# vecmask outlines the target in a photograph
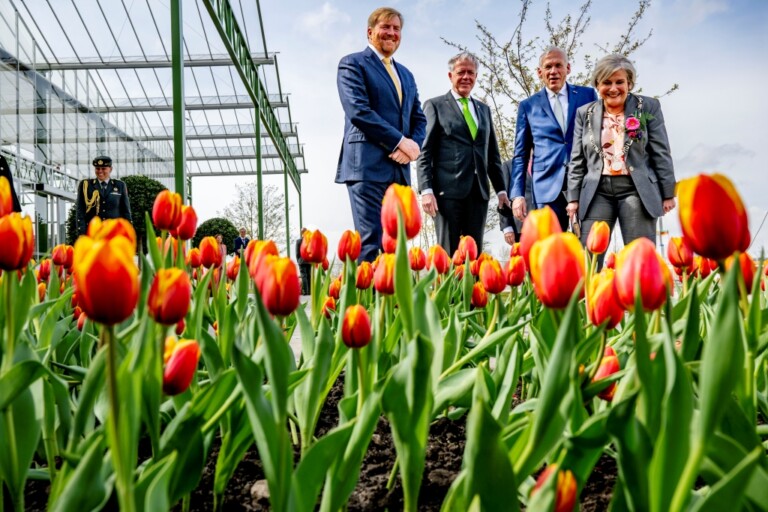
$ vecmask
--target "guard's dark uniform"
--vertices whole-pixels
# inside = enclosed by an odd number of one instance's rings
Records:
[[[131,223],[132,219],[127,187],[125,183],[119,180],[110,178],[104,191],[102,191],[99,180],[95,178],[83,180],[78,184],[77,197],[77,226],[78,236],[83,235],[87,232],[87,226],[96,215],[102,219],[125,218]],[[111,160],[105,159],[107,164],[111,167]],[[99,160],[95,160],[95,166]]]

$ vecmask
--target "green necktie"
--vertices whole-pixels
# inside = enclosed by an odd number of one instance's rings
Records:
[[[477,127],[476,123],[469,110],[468,105],[468,98],[463,97],[458,99],[462,104],[462,109],[463,115],[471,133],[473,140],[476,138],[477,132]]]

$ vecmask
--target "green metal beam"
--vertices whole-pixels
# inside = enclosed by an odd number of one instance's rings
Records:
[[[191,197],[186,197],[185,156],[186,156],[185,121],[184,80],[183,27],[182,0],[171,0],[171,11],[172,39],[171,43],[172,59],[172,81],[173,99],[174,153],[175,191],[182,196],[182,201],[186,204]]]
[[[285,168],[297,191],[300,191],[300,180],[286,142],[280,129],[280,124],[270,105],[266,90],[258,75],[258,69],[252,59],[247,43],[228,0],[202,0],[232,60],[234,65],[255,105],[266,129],[280,154]]]

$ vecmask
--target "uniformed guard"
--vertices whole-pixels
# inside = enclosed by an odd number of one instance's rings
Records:
[[[97,216],[103,219],[117,218],[122,217],[132,223],[132,218],[127,188],[125,183],[116,179],[109,179],[112,171],[112,159],[108,156],[98,156],[93,161],[96,178],[83,180],[78,184],[77,199],[77,226],[78,236],[85,234],[90,220]]]

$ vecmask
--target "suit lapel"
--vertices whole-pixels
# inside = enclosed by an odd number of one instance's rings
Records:
[[[450,91],[444,96],[444,100],[447,104],[449,111],[453,113],[457,118],[458,121],[463,128],[468,139],[472,140],[471,133],[468,126],[462,110],[457,101],[454,97],[451,91]]]
[[[476,140],[481,140],[483,130],[486,125],[486,118],[484,109],[482,109],[479,103],[473,100],[472,101],[474,106],[477,118],[477,133]]]
[[[602,145],[602,130],[603,108],[603,103],[601,99],[595,103],[595,107],[592,113],[592,126],[594,139],[599,149]]]
[[[369,58],[371,67],[376,70],[379,75],[381,80],[386,83],[394,98],[397,104],[399,101],[397,91],[393,82],[383,63],[375,52],[369,47],[366,48],[368,58]],[[394,62],[394,68],[399,78],[400,76],[401,89],[403,93],[403,104],[405,104],[406,96],[406,92],[401,75],[397,70],[398,62]]]
[[[539,97],[539,101],[544,111],[546,112],[553,124],[559,128],[559,123],[558,123],[551,106],[546,88],[542,88],[537,94]]]

